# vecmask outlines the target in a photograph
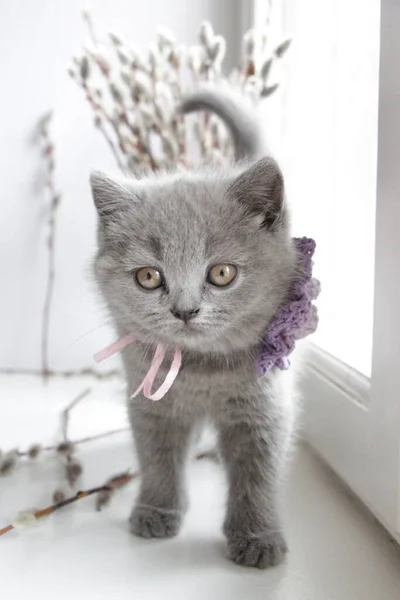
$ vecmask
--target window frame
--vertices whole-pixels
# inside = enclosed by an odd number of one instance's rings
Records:
[[[371,378],[367,378],[310,342],[305,361],[302,383],[303,411],[302,422],[304,438],[339,476],[362,500],[393,536],[400,542],[400,342],[395,333],[400,333],[400,246],[396,229],[400,221],[400,202],[397,196],[400,189],[400,79],[397,74],[400,61],[400,9],[395,0],[381,0],[378,141],[378,168],[377,175],[373,346]],[[252,4],[251,21],[255,27],[264,22],[269,6],[269,0],[255,0]],[[290,9],[291,0],[279,0],[278,27],[285,29],[285,15]]]

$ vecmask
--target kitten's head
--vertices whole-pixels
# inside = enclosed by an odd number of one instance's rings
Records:
[[[96,278],[120,330],[146,342],[159,342],[201,352],[229,353],[233,350],[248,348],[259,341],[268,323],[284,299],[293,275],[294,258],[289,236],[286,211],[283,205],[283,181],[279,168],[269,157],[248,168],[224,173],[159,175],[146,180],[118,179],[95,172],[91,179],[94,200],[99,214],[99,247],[95,262]]]

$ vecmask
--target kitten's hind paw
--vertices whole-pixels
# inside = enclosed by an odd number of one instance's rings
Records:
[[[255,567],[262,569],[278,565],[283,559],[287,551],[287,546],[281,533],[274,533],[272,534],[265,534],[258,536],[234,535],[228,537],[228,557],[239,565]]]
[[[130,519],[130,528],[132,533],[138,536],[146,538],[166,538],[175,536],[179,531],[182,519],[182,512],[179,510],[170,510],[144,505],[137,505],[133,510]]]

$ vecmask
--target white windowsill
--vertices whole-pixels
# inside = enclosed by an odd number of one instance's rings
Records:
[[[98,514],[94,509],[92,498],[85,499],[49,518],[36,528],[22,532],[12,532],[1,538],[2,589],[6,598],[28,597],[32,600],[63,600],[93,598],[100,600],[142,598],[158,600],[164,598],[201,600],[205,598],[270,600],[306,598],[310,600],[396,599],[400,588],[400,554],[380,527],[341,489],[336,480],[310,453],[300,448],[295,457],[288,481],[284,504],[284,514],[290,551],[286,564],[265,572],[239,567],[226,560],[221,528],[225,501],[225,487],[220,467],[207,460],[193,464],[189,471],[191,504],[181,535],[170,541],[141,540],[128,534],[127,519],[137,487],[135,482],[117,495],[109,508]],[[121,382],[117,380],[100,383],[89,379],[53,379],[45,386],[36,378],[0,377],[0,393],[13,401],[0,404],[0,436],[3,448],[40,440],[52,440],[60,409],[89,384],[94,386],[93,397],[77,411],[72,423],[74,436],[124,424],[125,414]],[[58,467],[55,460],[48,458],[30,466],[26,465],[3,481],[0,508],[1,525],[5,524],[21,509],[46,504],[57,480]],[[131,441],[128,434],[88,445],[80,453],[85,465],[84,487],[102,482],[109,475],[127,467],[131,459]]]

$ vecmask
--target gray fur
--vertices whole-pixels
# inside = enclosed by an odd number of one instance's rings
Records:
[[[183,368],[166,398],[155,403],[140,397],[129,401],[129,413],[141,470],[141,486],[137,503],[131,515],[131,532],[144,537],[168,537],[177,533],[186,508],[185,469],[194,432],[206,421],[211,421],[217,429],[221,455],[227,471],[229,486],[227,513],[224,526],[229,556],[238,563],[262,568],[279,563],[286,550],[280,522],[278,494],[293,425],[293,405],[291,389],[291,373],[274,371],[261,379],[256,376],[254,363],[263,333],[284,299],[295,272],[295,262],[284,205],[282,176],[275,162],[269,157],[251,165],[242,164],[225,170],[209,170],[198,173],[158,174],[144,180],[115,179],[96,172],[91,177],[94,200],[99,213],[99,246],[95,264],[96,277],[120,335],[132,333],[137,342],[123,351],[129,398],[144,376],[158,342],[183,349]],[[238,277],[227,289],[219,289],[206,282],[206,272],[211,265],[224,262],[238,265]],[[150,292],[140,289],[134,279],[135,269],[150,265],[163,271],[167,288]],[[201,310],[188,325],[172,316],[171,307],[181,310]],[[239,135],[241,147],[251,150],[251,143]],[[155,385],[165,377],[166,371],[163,367]]]

